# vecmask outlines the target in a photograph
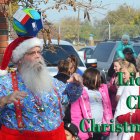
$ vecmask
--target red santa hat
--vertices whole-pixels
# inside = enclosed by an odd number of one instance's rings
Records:
[[[6,70],[11,59],[12,57],[12,62],[17,63],[24,55],[28,50],[36,46],[39,46],[41,49],[42,51],[43,47],[40,39],[36,37],[18,37],[18,38],[13,41],[13,42],[9,44],[5,51],[2,61],[0,68],[0,76],[7,74],[7,70]]]

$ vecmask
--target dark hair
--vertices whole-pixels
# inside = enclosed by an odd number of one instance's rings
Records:
[[[74,67],[75,71],[73,72],[76,72],[78,65],[78,58],[74,55],[70,55],[70,56],[69,55],[67,59],[71,58],[70,59],[72,60],[70,61],[74,63]]]
[[[58,63],[58,71],[61,72],[65,72],[63,73],[69,74],[69,61],[65,60],[60,60]]]
[[[100,71],[94,68],[91,67],[89,68],[84,72],[83,77],[83,82],[84,86],[85,86],[89,89],[93,90],[94,89],[98,89],[100,87],[101,83],[101,78]]]
[[[72,135],[77,137],[79,132],[78,128],[75,124],[71,123],[65,123],[64,126],[65,130],[69,131]]]
[[[134,53],[132,49],[130,48],[126,48],[123,50],[123,54],[128,54],[126,53],[133,54]]]

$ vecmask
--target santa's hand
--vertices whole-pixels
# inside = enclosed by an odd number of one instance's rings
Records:
[[[22,100],[23,98],[27,96],[27,94],[25,92],[15,91],[13,93],[7,96],[4,96],[0,98],[0,108],[4,107],[7,103],[8,104],[18,102],[18,100]]]
[[[24,92],[18,91],[14,91],[14,92],[6,97],[7,101],[7,104],[14,103],[14,102],[18,102],[18,100],[22,100],[23,98],[27,96],[28,95]]]
[[[75,73],[66,81],[69,83],[77,83],[81,85],[83,85],[83,80],[81,76],[79,74]]]

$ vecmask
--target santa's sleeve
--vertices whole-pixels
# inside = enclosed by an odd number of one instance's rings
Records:
[[[0,98],[1,98],[7,95],[7,93],[6,89],[4,85],[3,77],[0,77]],[[3,107],[0,106],[0,116],[1,114],[1,113],[5,106]]]
[[[76,83],[70,83],[64,84],[63,82],[59,81],[58,80],[54,78],[54,85],[61,98],[61,102],[62,104],[73,103],[75,101],[81,96],[83,88],[82,86]]]
[[[131,123],[135,124],[140,123],[140,110],[138,109],[135,111],[136,112],[131,115],[132,114],[128,113],[123,115],[121,115],[117,117],[117,121],[122,124],[123,123],[125,122],[130,123],[130,120],[131,120]],[[131,119],[130,119],[130,118],[131,118]]]
[[[67,94],[70,104],[71,103],[75,102],[81,95],[83,90],[83,87],[80,85],[76,83],[68,83],[65,89],[64,94]]]

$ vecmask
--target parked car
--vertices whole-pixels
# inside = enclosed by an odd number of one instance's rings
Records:
[[[89,59],[93,58],[92,57],[92,55],[96,47],[97,46],[87,46],[83,48],[82,48],[77,52],[79,53],[80,52],[84,52],[84,60]],[[82,55],[82,57],[83,57],[83,56]]]
[[[70,55],[74,55],[78,58],[79,64],[78,68],[83,72],[85,71],[86,67],[85,65],[79,56],[77,52],[74,48],[72,44],[66,41],[63,41],[61,40],[58,46],[58,42],[57,40],[53,40],[54,39],[50,40],[53,42],[51,44],[49,48],[48,45],[45,47],[42,54],[47,65],[50,72],[52,76],[56,75],[58,71],[57,69],[57,65],[60,60],[65,59]],[[42,42],[44,45],[44,42],[42,38]],[[47,45],[47,42],[46,43]]]
[[[79,55],[84,62],[87,68],[91,66],[96,68],[97,66],[97,60],[95,59],[93,59],[93,54],[96,47],[97,46],[87,46],[85,47],[80,49],[78,52]]]
[[[113,62],[114,58],[115,60],[116,49],[118,45],[119,42],[118,41],[114,42],[116,41],[104,41],[106,42],[102,42],[98,43],[95,49],[93,55],[92,53],[92,58],[97,59],[97,67],[103,74],[104,72],[104,76],[105,80],[108,80],[107,74],[108,70]],[[133,46],[135,51],[137,55],[140,53],[140,43],[137,43],[133,42]]]

